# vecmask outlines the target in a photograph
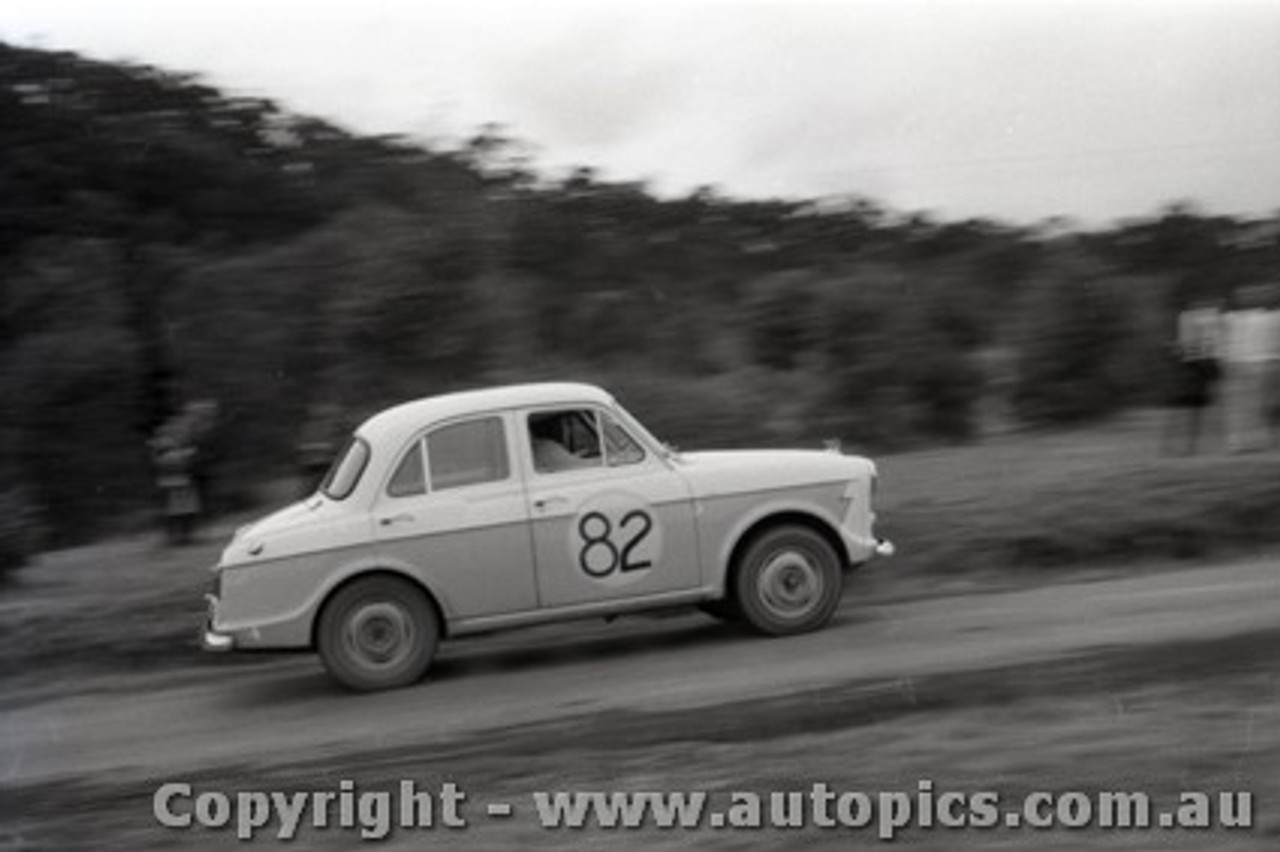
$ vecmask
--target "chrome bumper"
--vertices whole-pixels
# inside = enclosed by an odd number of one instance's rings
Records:
[[[206,626],[201,635],[201,646],[205,651],[220,652],[224,652],[232,650],[234,646],[234,639],[230,635],[219,633]]]
[[[842,528],[841,531],[847,551],[847,557],[851,566],[858,566],[864,564],[874,558],[883,558],[893,556],[896,552],[896,546],[888,539],[877,537],[864,537],[851,534],[847,529]]]
[[[201,647],[206,651],[223,652],[232,650],[234,646],[234,639],[231,635],[218,632],[213,629],[218,603],[218,598],[212,594],[206,594],[205,598],[208,604],[209,614],[200,638]]]

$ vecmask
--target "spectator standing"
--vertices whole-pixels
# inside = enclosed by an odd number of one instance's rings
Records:
[[[1271,357],[1272,343],[1270,339],[1272,322],[1270,312],[1264,309],[1269,288],[1239,287],[1233,294],[1233,306],[1224,316],[1224,362],[1225,370],[1224,403],[1224,422],[1227,449],[1231,452],[1245,452],[1259,449],[1264,439],[1264,418],[1267,370]]]
[[[1263,381],[1263,411],[1270,449],[1280,449],[1280,284],[1274,284],[1269,289],[1264,335],[1268,343],[1267,356]]]
[[[199,492],[192,470],[196,451],[186,438],[172,429],[163,429],[152,441],[153,461],[156,474],[156,484],[161,493],[167,540],[172,546],[190,543],[202,507]]]
[[[1213,403],[1221,371],[1223,318],[1217,303],[1210,301],[1200,301],[1190,304],[1179,313],[1177,320],[1177,333],[1173,348],[1174,364],[1173,385],[1170,403],[1173,410],[1167,422],[1164,439],[1165,453],[1185,452],[1193,454],[1198,451],[1206,411]],[[1179,432],[1183,433],[1180,451],[1176,439]]]
[[[189,403],[177,414],[161,425],[150,443],[157,486],[161,494],[167,537],[170,544],[179,545],[189,543],[193,538],[198,521],[205,508],[203,495],[209,485],[208,465],[202,451],[217,423],[218,404],[211,400],[198,400]]]

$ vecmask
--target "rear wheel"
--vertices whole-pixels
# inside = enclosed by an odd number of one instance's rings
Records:
[[[818,532],[803,526],[787,525],[769,529],[758,535],[745,549],[734,576],[734,597],[745,621],[758,631],[772,635],[787,635],[807,632],[821,627],[829,620],[839,603],[843,589],[843,574],[839,557],[829,542]]]
[[[326,668],[337,681],[354,690],[368,691],[401,687],[415,682],[423,676],[431,663],[439,641],[440,626],[434,608],[423,592],[407,580],[389,576],[373,576],[357,580],[339,591],[322,610],[317,632],[317,649]]]

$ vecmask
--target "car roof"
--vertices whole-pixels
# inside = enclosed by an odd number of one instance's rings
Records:
[[[421,428],[457,417],[514,408],[566,404],[594,404],[613,405],[613,398],[606,391],[594,385],[572,382],[547,382],[510,385],[452,393],[418,399],[389,408],[366,420],[357,430],[358,434],[375,443],[404,440]]]

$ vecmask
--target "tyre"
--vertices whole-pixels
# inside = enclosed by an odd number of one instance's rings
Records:
[[[757,631],[770,635],[790,635],[814,630],[824,625],[831,617],[839,603],[843,589],[843,574],[840,559],[830,543],[818,532],[803,526],[789,525],[769,529],[756,536],[744,551],[734,573],[734,595],[743,620]]]
[[[429,667],[439,642],[440,626],[434,607],[423,592],[409,581],[391,576],[373,576],[357,580],[339,591],[322,610],[317,631],[317,650],[329,674],[344,686],[357,691],[372,691],[406,686],[419,680]]]

